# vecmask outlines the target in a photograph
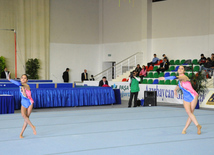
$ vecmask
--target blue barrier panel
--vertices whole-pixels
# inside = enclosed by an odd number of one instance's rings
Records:
[[[57,88],[73,88],[73,83],[57,83]]]

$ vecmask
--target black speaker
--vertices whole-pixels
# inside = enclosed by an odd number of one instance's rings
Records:
[[[157,106],[157,92],[155,91],[144,91],[144,106]]]

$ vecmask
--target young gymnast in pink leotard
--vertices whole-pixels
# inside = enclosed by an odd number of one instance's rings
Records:
[[[197,132],[200,136],[201,132],[201,128],[203,128],[199,124],[194,114],[193,113],[197,103],[198,99],[198,93],[193,89],[191,84],[189,78],[185,75],[184,74],[185,71],[183,66],[179,66],[178,72],[179,76],[175,77],[175,76],[164,77],[160,77],[159,80],[172,79],[178,78],[179,79],[179,83],[177,87],[175,88],[174,93],[177,98],[178,94],[177,96],[177,91],[180,87],[181,91],[182,89],[184,101],[183,102],[184,107],[189,117],[188,118],[185,126],[182,132],[182,134],[186,134],[186,131],[189,126],[191,122],[192,121],[193,121],[197,128]]]
[[[28,78],[26,74],[23,74],[21,77],[21,83],[17,81],[13,80],[9,78],[11,76],[8,76],[8,80],[13,83],[19,86],[20,87],[21,97],[21,112],[23,119],[24,117],[24,122],[21,133],[20,134],[20,138],[24,138],[23,135],[24,132],[28,124],[30,125],[33,130],[33,132],[36,136],[36,128],[31,122],[29,119],[29,117],[32,111],[34,101],[33,100],[31,96],[31,91],[29,85],[27,84]]]

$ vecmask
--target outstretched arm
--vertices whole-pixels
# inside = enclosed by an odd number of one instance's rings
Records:
[[[157,79],[162,80],[171,80],[176,79],[176,76],[169,76],[167,77],[160,77]]]
[[[8,80],[14,84],[18,86],[21,86],[22,84],[20,82],[10,79],[10,74],[9,72]]]

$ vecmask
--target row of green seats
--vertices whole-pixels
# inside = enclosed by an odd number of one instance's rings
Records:
[[[179,66],[175,67],[176,66],[170,66],[168,70],[166,71],[177,71]],[[199,66],[194,66],[193,71],[197,71],[198,72],[200,68]],[[190,70],[188,71],[192,70],[192,66],[186,66],[184,67],[188,69],[186,69],[187,71]],[[154,66],[153,70],[151,71],[156,71],[159,67],[158,66]]]
[[[178,76],[178,73],[173,72],[173,73],[166,72],[165,75],[163,72],[158,75],[158,74],[156,71],[153,75],[153,72],[149,72],[146,77],[143,78],[155,78],[164,77],[164,75],[169,76]],[[193,76],[194,74],[195,73],[191,73],[185,72],[185,75],[189,77],[189,78]]]
[[[180,60],[179,59],[175,60],[170,60],[170,65],[180,65],[184,64],[186,60],[184,59]],[[197,59],[193,59],[195,60],[192,60],[192,64],[196,64],[194,65],[199,64]]]
[[[171,80],[165,80],[167,81],[162,80],[158,81],[157,79],[158,83],[156,81],[155,83],[155,79],[153,82],[153,79],[148,79],[150,80],[144,79],[142,79],[144,80],[139,83],[144,84],[156,84],[169,85],[177,85],[178,83],[179,82],[175,80],[169,81]]]

